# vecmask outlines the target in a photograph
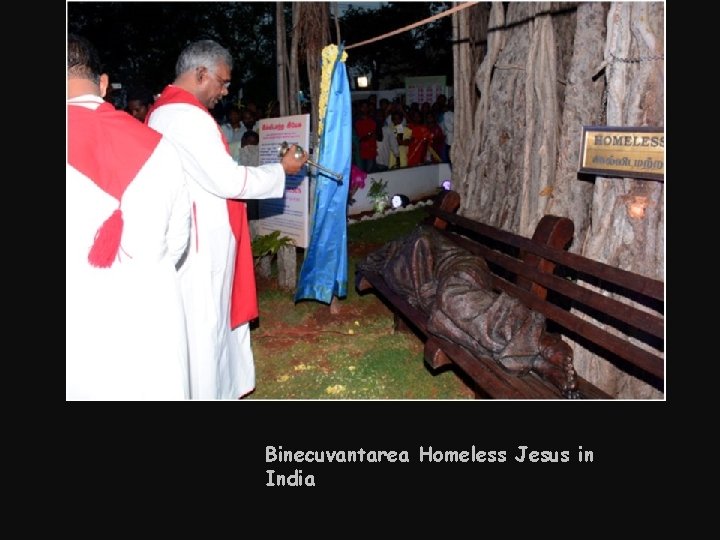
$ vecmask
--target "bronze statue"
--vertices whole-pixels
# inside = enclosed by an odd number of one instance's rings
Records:
[[[508,371],[522,376],[532,370],[559,388],[566,397],[578,397],[576,376],[572,360],[572,350],[558,335],[547,332],[543,315],[528,308],[518,300],[504,293],[493,290],[490,271],[484,258],[469,252],[446,238],[433,227],[421,225],[406,237],[390,242],[369,255],[358,265],[359,269],[381,274],[390,288],[428,316],[427,329],[430,333],[458,344],[475,354],[492,358]]]

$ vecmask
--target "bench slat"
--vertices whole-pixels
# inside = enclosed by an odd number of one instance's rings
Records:
[[[527,278],[580,303],[593,308],[631,326],[644,331],[658,338],[664,338],[664,319],[635,307],[586,288],[576,282],[572,282],[554,275],[542,273],[505,254],[496,251],[468,239],[446,231],[440,232],[450,238],[456,243],[469,251],[486,259],[516,274]]]
[[[625,339],[615,335],[549,302],[544,301],[501,278],[493,275],[493,285],[520,299],[526,306],[539,312],[570,330],[600,346],[660,379],[664,379],[664,359],[646,350],[631,343]]]
[[[664,282],[621,269],[571,253],[546,247],[529,239],[485,224],[479,223],[457,214],[447,212],[439,208],[429,207],[427,212],[454,225],[520,249],[525,250],[556,262],[574,270],[588,274],[656,300],[664,300]]]

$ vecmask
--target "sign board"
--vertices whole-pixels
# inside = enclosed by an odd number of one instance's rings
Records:
[[[307,174],[307,167],[303,167],[298,175],[286,176],[286,185],[283,197],[279,199],[262,199],[258,201],[257,233],[261,235],[266,235],[278,230],[284,236],[291,238],[297,247],[307,248],[309,243],[309,182]],[[310,114],[263,119],[259,120],[259,159],[260,165],[279,162],[278,149],[284,141],[302,146],[306,151],[309,147],[309,132]]]
[[[665,167],[665,138],[663,128],[640,127],[583,126],[579,172],[607,176],[619,176],[629,178],[639,178],[664,181]]]
[[[420,104],[427,102],[432,105],[436,100],[438,95],[443,94],[447,95],[446,76],[429,76],[425,77],[405,77],[406,94],[405,103],[409,105],[414,102]]]

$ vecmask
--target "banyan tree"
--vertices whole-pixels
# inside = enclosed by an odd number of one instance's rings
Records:
[[[535,2],[481,3],[453,14],[455,125],[454,143],[452,147],[453,184],[463,199],[459,214],[529,237],[544,213],[571,218],[575,225],[575,238],[568,250],[619,268],[664,281],[665,251],[664,181],[578,174],[582,126],[664,127],[664,6],[663,2],[573,3]],[[577,373],[616,398],[662,399],[663,391],[623,370],[617,363],[572,341]]]

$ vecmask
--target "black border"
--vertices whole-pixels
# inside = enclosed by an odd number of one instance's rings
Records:
[[[315,502],[317,497],[343,507],[362,498],[370,506],[386,511],[380,504],[422,499],[427,505],[414,507],[421,513],[469,493],[472,499],[481,489],[493,495],[507,495],[508,504],[555,505],[554,522],[560,525],[566,501],[598,502],[601,495],[608,505],[613,494],[631,491],[648,503],[667,493],[666,477],[671,467],[684,466],[693,454],[702,462],[704,449],[681,432],[688,415],[681,415],[683,359],[701,358],[713,362],[707,352],[696,354],[669,341],[669,381],[666,401],[568,402],[504,402],[388,401],[354,402],[333,401],[132,403],[67,403],[59,423],[61,438],[50,437],[47,448],[62,445],[66,472],[76,485],[103,495],[96,504],[106,504],[130,485],[143,501],[173,490],[178,498],[212,497],[220,485],[228,492],[236,515],[267,508],[274,514],[284,506],[271,506],[286,501],[301,509]],[[410,450],[422,444],[457,450],[471,446],[512,449],[519,444],[555,449],[580,445],[595,451],[598,459],[591,465],[536,464],[470,468],[463,465],[424,466],[415,462],[408,465],[318,466],[317,488],[266,488],[264,446],[273,444],[306,449],[378,448]],[[678,182],[666,207],[681,208],[687,187]],[[666,4],[666,28],[678,28],[682,11]],[[675,97],[682,92],[683,79],[677,74],[666,83]],[[666,244],[676,254],[682,244],[667,227]],[[682,259],[667,257],[667,280]],[[674,311],[683,303],[671,286],[666,293],[681,303],[669,302]],[[306,519],[321,519],[328,507],[318,507]],[[549,500],[550,491],[563,490],[567,497]],[[47,197],[49,215],[58,207]],[[681,328],[668,326],[667,331],[677,336]],[[668,104],[665,121],[673,118]],[[479,506],[477,516],[489,517]],[[126,508],[138,503],[125,499]],[[695,339],[683,341],[691,349]],[[670,443],[683,445],[674,451]],[[686,28],[698,24],[688,20]],[[678,155],[674,147],[666,151]]]

